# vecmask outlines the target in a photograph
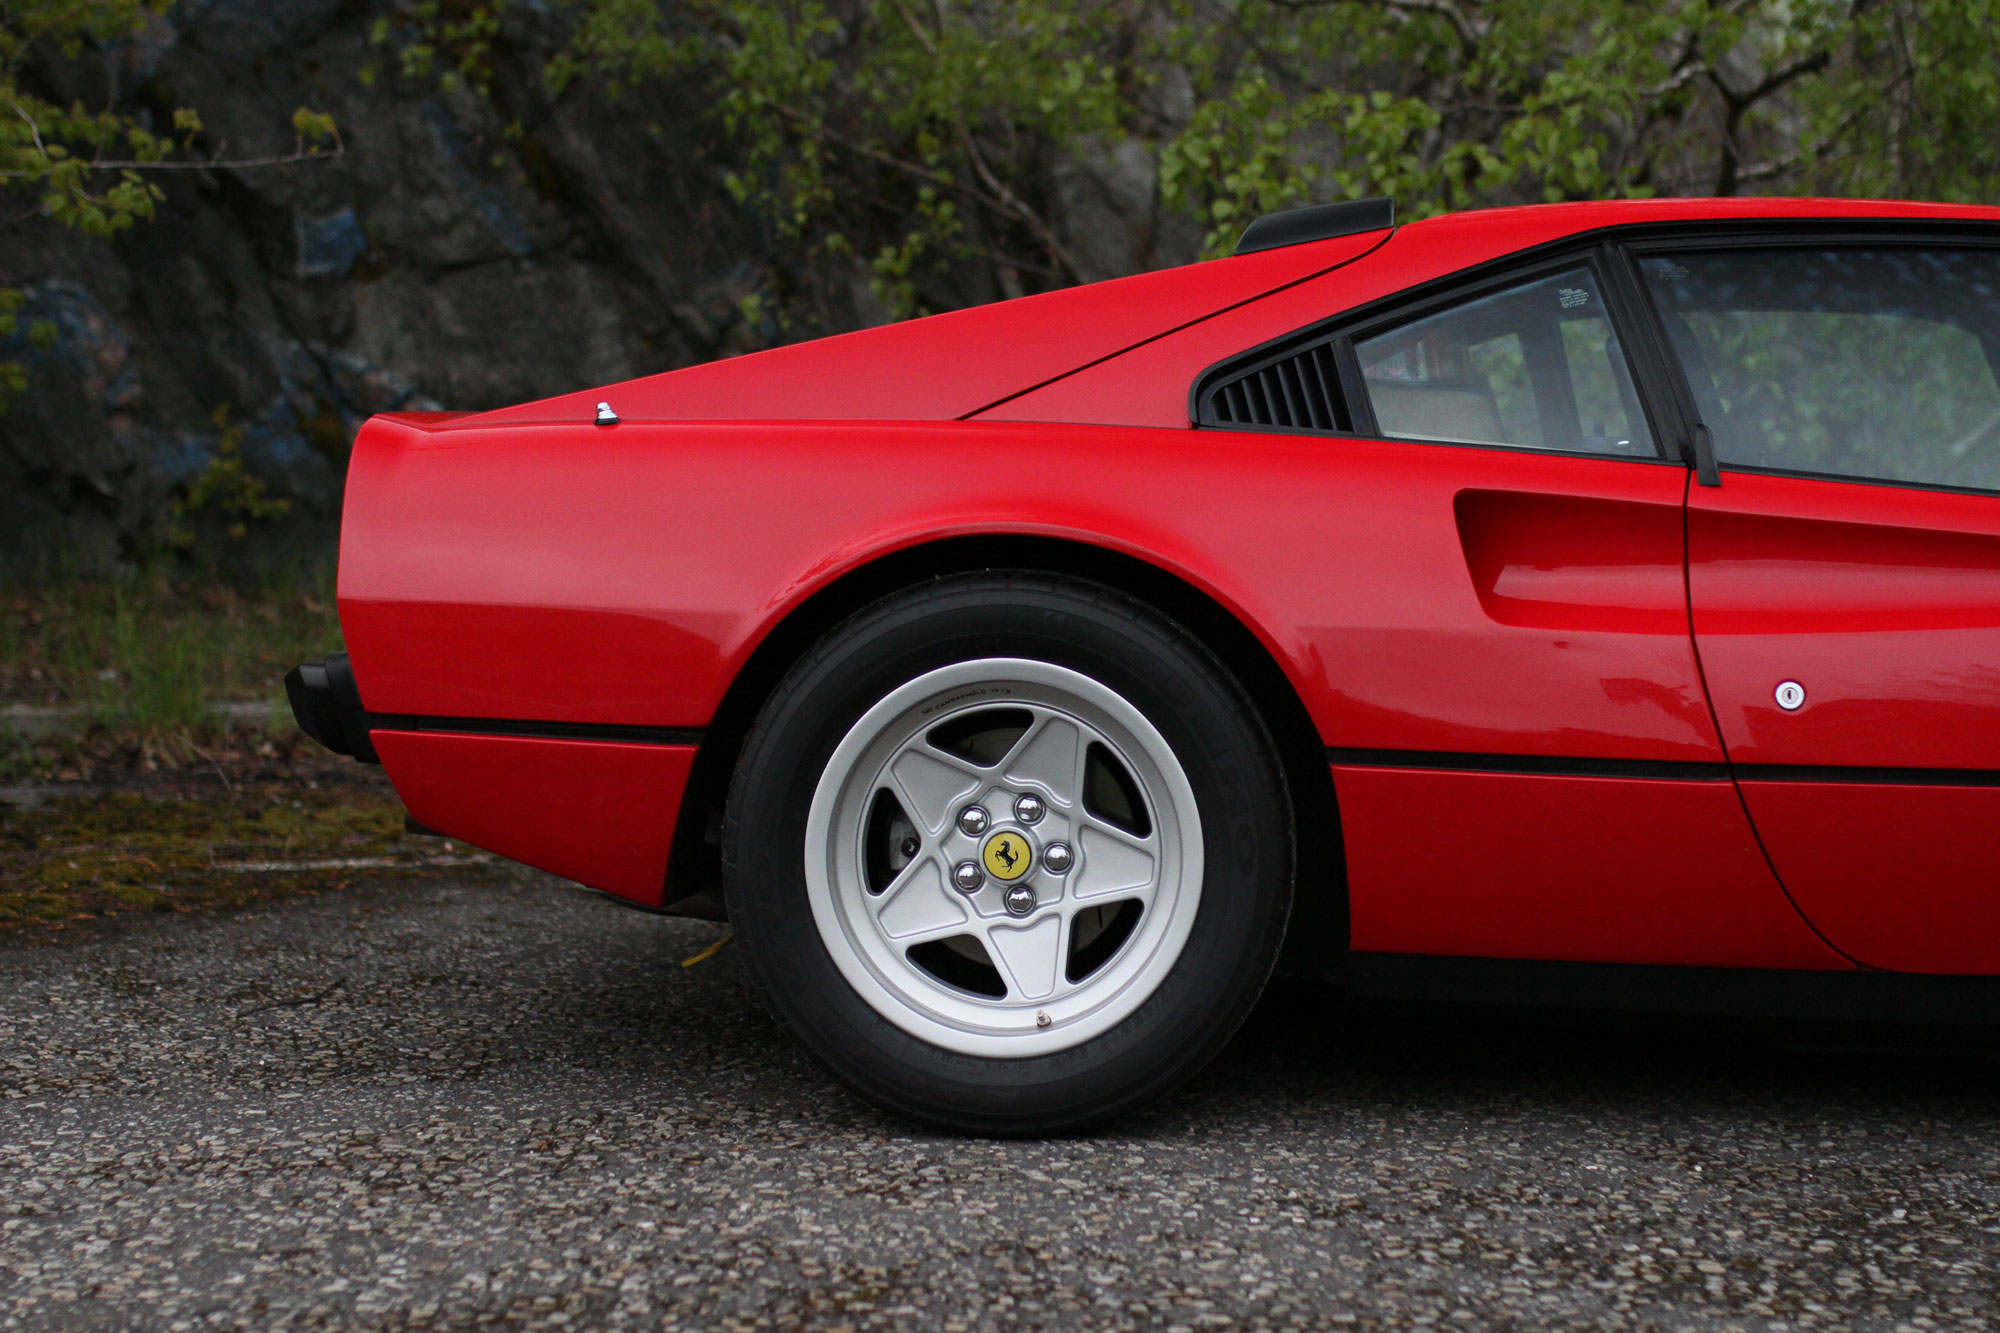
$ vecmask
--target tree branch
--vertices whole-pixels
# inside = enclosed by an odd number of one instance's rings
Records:
[[[1752,88],[1740,93],[1731,89],[1719,70],[1710,69],[1709,78],[1724,100],[1726,110],[1723,128],[1723,139],[1714,190],[1720,196],[1733,195],[1746,178],[1740,165],[1741,151],[1739,136],[1744,116],[1760,101],[1771,96],[1799,78],[1825,68],[1831,58],[1830,52],[1822,50],[1794,60],[1771,70]],[[1779,174],[1785,167],[1766,163],[1770,175]]]
[[[1780,158],[1741,167],[1736,171],[1734,180],[1737,185],[1754,183],[1779,177],[1795,169],[1803,159],[1803,153],[1796,151]]]
[[[1706,62],[1695,58],[1697,53],[1692,43],[1670,76],[1646,90],[1645,96],[1650,100],[1657,101],[1711,73],[1711,66]]]
[[[87,171],[123,170],[142,171],[186,171],[241,170],[297,164],[301,162],[331,160],[344,155],[344,144],[336,128],[331,149],[308,148],[303,139],[296,140],[297,146],[292,154],[230,160],[219,154],[228,147],[225,141],[214,158],[191,161],[92,160],[83,164]],[[24,178],[45,176],[48,172],[25,170],[0,170],[0,178]],[[37,146],[46,161],[53,161],[42,146],[37,132]]]
[[[49,160],[49,156],[38,126],[32,115],[18,104],[10,99],[8,105],[28,124],[37,150],[45,160]]]
[[[962,116],[957,118],[956,130],[962,146],[977,173],[990,191],[997,206],[1027,227],[1074,283],[1085,282],[1079,263],[1054,233],[1053,228],[1030,206],[1016,195],[990,168],[978,149]]]
[[[1468,56],[1475,54],[1485,34],[1479,22],[1450,0],[1372,0],[1379,6],[1405,15],[1420,14],[1443,18],[1452,29],[1461,47]],[[1348,0],[1271,0],[1279,7],[1295,10],[1321,8],[1348,2]]]
[[[1743,105],[1747,107],[1772,95],[1796,79],[1825,69],[1831,60],[1831,52],[1821,50],[1795,60],[1772,71],[1743,97]]]
[[[954,108],[954,128],[961,147],[990,196],[988,202],[1027,227],[1074,284],[1085,281],[1078,263],[1040,214],[1017,195],[993,170],[979,149],[962,112]],[[935,60],[940,55],[935,41],[900,0],[891,1],[917,43]]]

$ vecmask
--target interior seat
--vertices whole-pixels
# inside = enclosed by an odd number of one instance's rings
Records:
[[[1494,396],[1488,387],[1475,381],[1460,380],[1417,382],[1370,380],[1367,390],[1379,431],[1386,436],[1477,443],[1510,444]]]

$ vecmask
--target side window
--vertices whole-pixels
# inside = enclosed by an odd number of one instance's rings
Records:
[[[1604,454],[1656,456],[1657,451],[1637,401],[1629,368],[1605,308],[1600,286],[1590,268],[1581,265],[1452,307],[1358,342],[1355,349],[1378,432],[1383,436]]]
[[[1698,251],[1642,257],[1640,268],[1723,464],[1912,483],[2000,489],[2000,382],[1994,370],[2000,347],[2000,250],[1800,247]]]

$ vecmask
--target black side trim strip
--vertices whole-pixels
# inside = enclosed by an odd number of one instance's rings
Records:
[[[1386,1000],[1491,1003],[1543,1007],[1802,1019],[1985,1024],[2000,1022],[2000,978],[1856,971],[1793,971],[1354,953],[1348,957],[1347,985],[1352,993]]]
[[[1328,763],[1347,766],[1411,768],[1444,771],[1705,781],[1727,781],[1730,775],[1726,764],[1688,761],[1651,761],[1620,759],[1345,748],[1327,747]]]
[[[702,742],[703,730],[630,725],[452,717],[434,717],[367,713],[362,716],[368,731],[383,730],[597,741],[656,745],[697,746]]]
[[[1735,775],[1741,781],[1755,781],[1969,787],[2000,787],[2000,771],[1991,770],[1812,765],[1736,764]]]
[[[1473,772],[1694,781],[1728,781],[1732,775],[1728,764],[1685,761],[1661,761],[1326,747],[1327,762],[1343,766],[1408,768],[1448,772]],[[1736,764],[1733,776],[1742,781],[1968,787],[2000,787],[2000,770],[1814,765]]]

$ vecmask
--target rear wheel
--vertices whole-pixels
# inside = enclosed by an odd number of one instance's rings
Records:
[[[922,1121],[984,1132],[1048,1132],[1081,1127],[1125,1110],[1191,1076],[1229,1037],[1263,984],[1279,944],[1292,881],[1289,806],[1269,739],[1242,691],[1210,654],[1149,609],[1105,588],[1033,575],[983,574],[941,581],[891,598],[834,630],[780,685],[748,738],[730,797],[724,844],[730,912],[753,975],[774,1013],[843,1081],[884,1106]]]

